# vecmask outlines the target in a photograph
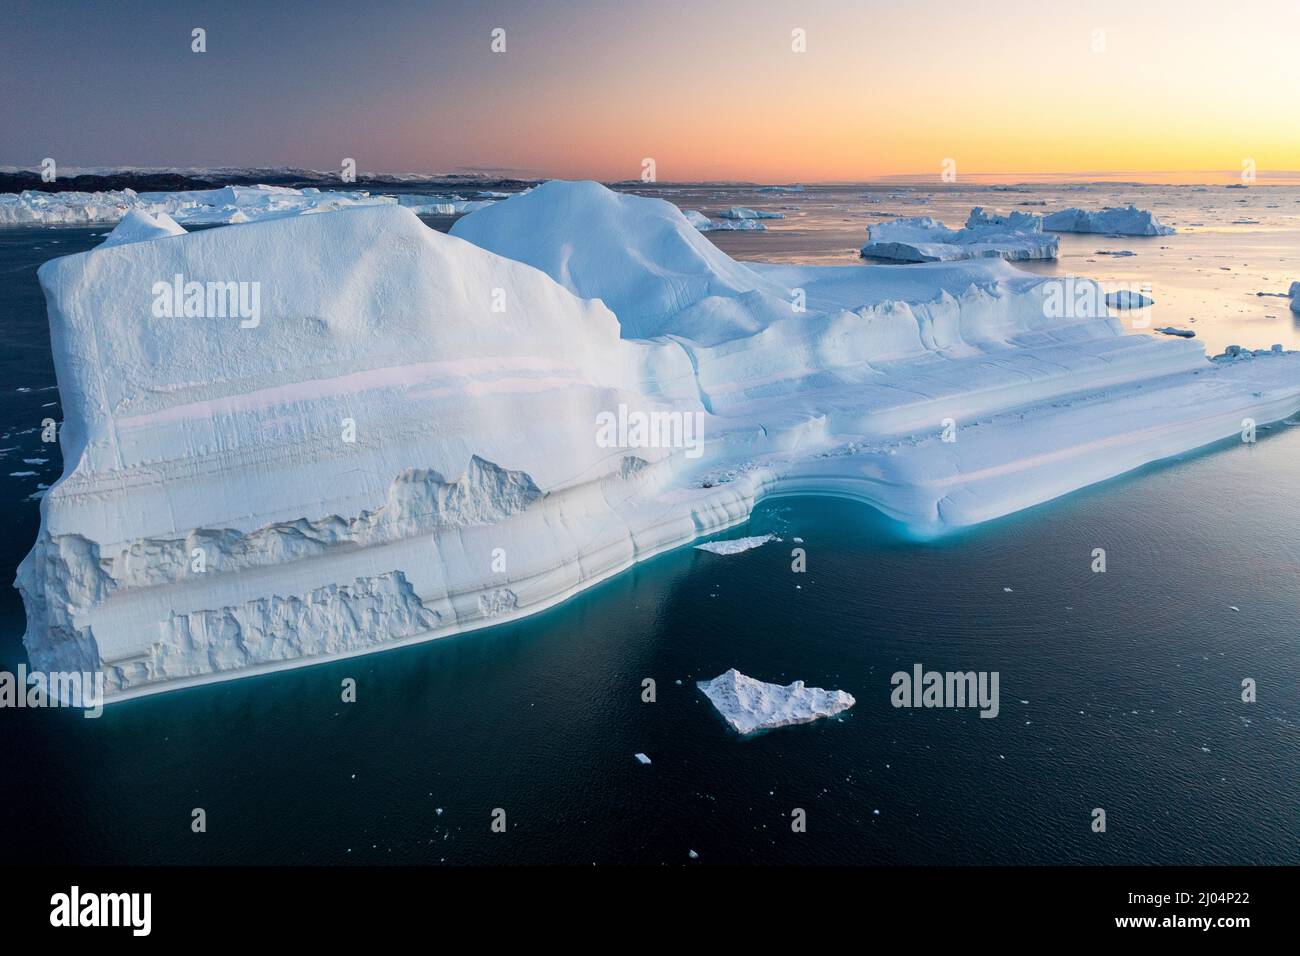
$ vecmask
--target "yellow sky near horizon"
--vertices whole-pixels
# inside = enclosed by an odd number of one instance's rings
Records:
[[[645,156],[655,159],[659,180],[850,181],[939,170],[948,158],[962,174],[1165,172],[1235,171],[1252,159],[1264,180],[1269,170],[1300,170],[1300,0],[1093,2],[1065,6],[1023,2],[795,3],[757,0],[743,4],[670,4],[657,14],[613,4],[571,24],[565,42],[543,44],[528,29],[513,32],[508,56],[484,66],[474,95],[452,109],[452,133],[444,104],[411,130],[409,151],[439,153],[439,144],[462,136],[461,151],[502,166],[569,178],[634,179]],[[793,29],[805,30],[806,52],[792,50]]]

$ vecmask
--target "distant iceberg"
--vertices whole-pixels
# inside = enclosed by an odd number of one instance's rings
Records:
[[[316,213],[144,239],[137,220],[122,230],[136,238],[47,262],[39,268],[64,419],[60,437],[65,472],[41,500],[41,528],[16,577],[28,615],[24,642],[34,668],[102,672],[108,701],[426,641],[534,614],[632,565],[746,522],[757,503],[772,495],[823,494],[858,499],[925,537],[996,518],[1239,433],[1243,417],[1263,425],[1300,409],[1300,354],[1247,349],[1208,362],[1199,341],[1128,333],[1088,278],[1035,276],[997,258],[914,264],[803,266],[736,262],[703,236],[667,201],[615,193],[595,183],[552,182],[461,217],[447,236],[394,202],[327,209],[325,197],[289,190],[238,208],[317,199]]]
[[[1291,302],[1290,306],[1292,311],[1300,314],[1300,281],[1292,283],[1289,290],[1289,294],[1291,298]]]
[[[682,212],[687,221],[700,232],[719,231],[763,231],[767,227],[762,223],[753,219],[734,219],[714,220],[710,219],[700,211],[685,208]]]
[[[1106,302],[1110,307],[1123,310],[1128,310],[1145,308],[1155,304],[1153,299],[1141,293],[1128,290],[1120,290],[1112,292],[1108,292],[1105,297]]]
[[[732,727],[743,735],[765,730],[809,722],[840,713],[852,707],[857,702],[851,695],[841,690],[830,691],[814,687],[807,687],[802,680],[785,686],[758,681],[732,668],[710,681],[697,682],[697,686]]]
[[[446,216],[467,214],[488,207],[500,198],[509,194],[488,193],[489,198],[466,200],[448,199],[443,197],[406,194],[397,196],[399,204],[420,215],[439,215]]]
[[[165,212],[151,214],[139,209],[132,209],[116,226],[100,246],[101,248],[186,234],[186,230],[178,224]]]
[[[971,212],[964,228],[957,231],[930,217],[903,218],[871,225],[868,229],[869,242],[860,249],[861,256],[904,262],[942,262],[991,257],[1011,260],[1056,259],[1060,238],[1043,234],[1041,217],[1027,213],[991,214],[977,206]]]
[[[1096,211],[1071,208],[1047,215],[1043,220],[1043,229],[1054,232],[1085,233],[1098,233],[1123,236],[1149,236],[1170,235],[1176,233],[1175,228],[1161,224],[1152,212],[1130,205],[1126,207],[1109,207]]]
[[[751,220],[774,219],[784,219],[784,214],[779,212],[761,211],[745,207],[733,206],[719,214],[721,218],[731,220]]]

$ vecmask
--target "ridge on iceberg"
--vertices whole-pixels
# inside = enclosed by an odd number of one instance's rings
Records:
[[[470,214],[443,236],[395,202],[100,247],[40,266],[64,421],[59,435],[65,472],[40,501],[41,529],[16,578],[27,611],[26,649],[36,669],[103,672],[106,701],[385,649],[508,621],[545,609],[639,561],[741,524],[767,495],[825,494],[859,499],[924,536],[990,520],[1238,433],[1245,416],[1266,425],[1300,409],[1300,353],[1240,350],[1209,362],[1198,340],[1126,334],[1094,281],[1032,275],[996,258],[902,265],[793,266],[735,262],[700,234],[672,203],[556,181]]]
[[[978,258],[993,257],[1016,261],[1035,259],[1056,259],[1059,246],[1059,238],[1043,234],[1041,217],[1026,213],[990,214],[981,207],[974,207],[964,228],[955,231],[931,217],[910,217],[874,224],[868,227],[869,242],[859,250],[862,257],[908,262],[939,262]]]
[[[1178,230],[1160,223],[1153,213],[1130,204],[1128,207],[1107,207],[1098,211],[1070,208],[1044,216],[1043,227],[1047,231],[1078,233],[1101,233],[1109,235],[1136,236],[1174,235]]]
[[[732,668],[712,680],[697,682],[697,686],[732,727],[743,735],[775,728],[810,722],[840,713],[852,707],[857,702],[851,695],[841,690],[830,691],[814,687],[807,687],[802,680],[785,686],[758,681]]]

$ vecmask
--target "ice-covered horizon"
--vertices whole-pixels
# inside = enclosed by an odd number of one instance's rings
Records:
[[[1057,172],[962,172],[960,187],[993,189],[1073,186],[1082,187],[1221,187],[1241,181],[1241,168],[1236,169]],[[317,168],[309,166],[252,164],[214,165],[58,165],[58,178],[167,175],[229,180],[221,185],[250,185],[260,177],[300,179],[318,185],[348,186],[337,168]],[[615,178],[601,179],[602,184],[677,187],[751,187],[775,190],[794,190],[805,188],[926,186],[939,189],[957,184],[938,181],[932,170],[842,179],[759,180],[755,179],[682,179],[660,178],[653,183]],[[407,170],[359,170],[354,174],[359,181],[398,184],[515,181],[538,184],[555,179],[579,181],[586,177],[578,174],[546,174],[534,169],[501,168],[423,172]],[[1300,185],[1300,170],[1259,169],[1253,187]],[[0,175],[43,175],[41,165],[0,164]]]
[[[213,189],[150,192],[128,189],[93,192],[44,192],[28,190],[18,194],[0,193],[0,226],[45,225],[92,225],[117,223],[133,211],[152,215],[164,214],[184,225],[233,225],[257,220],[326,212],[353,206],[400,204],[419,214],[460,215],[477,209],[507,195],[502,193],[475,199],[418,194],[376,195],[367,190],[324,190],[314,187],[297,188],[257,184],[248,186],[234,185]]]

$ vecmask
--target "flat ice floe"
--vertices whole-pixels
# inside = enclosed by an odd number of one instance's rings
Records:
[[[1043,221],[1043,228],[1048,231],[1078,233],[1099,233],[1124,236],[1149,236],[1170,235],[1176,233],[1175,228],[1161,224],[1152,212],[1131,205],[1127,207],[1109,207],[1096,211],[1071,208],[1047,215]]]
[[[757,548],[777,538],[773,533],[759,536],[752,536],[704,543],[696,545],[696,549],[720,555],[733,555]]]
[[[851,695],[841,690],[830,691],[814,687],[807,687],[802,680],[785,686],[755,680],[732,668],[712,680],[697,682],[697,686],[733,728],[743,734],[809,722],[840,713],[852,707],[857,702]]]
[[[16,580],[27,609],[26,647],[36,668],[104,671],[109,700],[393,647],[511,620],[543,609],[642,560],[740,524],[767,494],[829,494],[859,499],[926,536],[999,517],[1150,463],[1239,434],[1246,417],[1263,426],[1300,409],[1300,354],[1246,349],[1208,361],[1198,340],[1126,334],[1090,280],[1034,277],[999,259],[903,265],[790,266],[738,263],[706,240],[671,203],[556,181],[467,215],[443,236],[393,202],[103,246],[41,266],[64,419],[60,434],[65,472],[41,499],[41,531]]]
[[[964,229],[954,230],[930,217],[903,218],[871,225],[868,229],[869,242],[860,249],[861,256],[904,262],[940,262],[993,257],[1011,260],[1056,259],[1060,241],[1057,236],[1044,234],[1041,217],[1027,213],[989,214],[980,206],[972,210]]]

